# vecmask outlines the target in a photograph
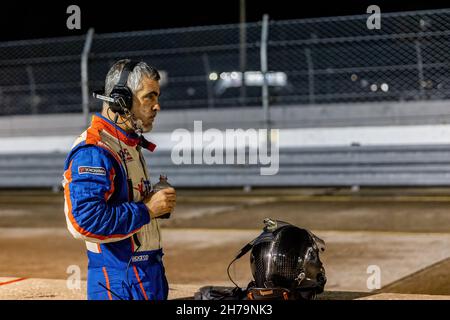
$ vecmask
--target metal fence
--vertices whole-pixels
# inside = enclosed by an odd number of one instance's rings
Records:
[[[161,70],[163,75],[161,104],[167,109],[262,106],[261,89],[264,78],[261,72],[261,48],[267,47],[268,71],[265,78],[269,86],[270,105],[297,105],[344,102],[431,100],[450,98],[450,72],[449,63],[450,41],[450,9],[381,14],[381,29],[369,30],[366,24],[368,15],[283,21],[269,21],[267,43],[261,43],[262,23],[246,23],[245,28],[245,39],[240,38],[240,24],[107,34],[94,34],[87,61],[89,90],[102,88],[107,70],[117,59],[128,57],[144,60]],[[82,112],[81,75],[81,59],[87,36],[71,37],[0,43],[0,115],[22,114],[73,113]],[[100,104],[90,99],[88,108],[94,112],[100,108]]]

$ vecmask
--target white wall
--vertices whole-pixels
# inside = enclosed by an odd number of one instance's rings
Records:
[[[386,145],[419,145],[450,144],[450,125],[413,125],[411,126],[354,127],[290,129],[280,129],[278,133],[279,137],[278,142],[280,148],[289,147],[315,147],[338,146],[348,146],[355,142],[365,146]],[[70,148],[76,137],[71,135],[66,136],[18,137],[0,138],[0,153],[34,153],[67,152]],[[171,133],[156,133],[145,135],[147,139],[157,144],[157,150],[169,150],[177,143],[171,140]],[[276,134],[272,134],[273,141],[276,141]]]

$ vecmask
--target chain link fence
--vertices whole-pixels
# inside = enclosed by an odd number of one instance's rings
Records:
[[[298,21],[288,21],[272,22],[270,26],[269,55],[270,70],[286,70],[289,81],[289,92],[283,91],[277,95],[271,94],[273,103],[284,103],[288,104],[384,101],[398,101],[440,99],[449,99],[449,84],[450,14],[450,10],[436,10],[432,11],[381,14],[381,30],[371,30],[366,26],[368,15],[331,18],[323,18]]]
[[[53,113],[60,112],[81,112],[80,55],[85,39],[81,36],[43,40],[20,41],[0,43],[0,115]]]
[[[381,14],[381,29],[369,30],[366,24],[368,15],[269,22],[267,47],[268,71],[266,78],[269,88],[269,105],[291,105],[385,101],[437,100],[450,98],[450,67],[449,63],[450,41],[450,9],[439,10]],[[162,71],[162,89],[161,104],[165,109],[262,106],[261,87],[265,79],[261,71],[261,42],[262,22],[245,24],[245,39],[241,38],[240,24],[108,34],[94,34],[88,58],[89,91],[103,87],[107,71],[116,60],[127,57],[145,61]],[[86,40],[85,36],[0,43],[0,115],[62,113],[82,113],[81,77],[81,57]],[[102,104],[89,98],[89,111],[98,111]]]

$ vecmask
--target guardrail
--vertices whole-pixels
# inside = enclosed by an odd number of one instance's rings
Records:
[[[286,186],[290,187],[319,186],[450,186],[450,145],[419,146],[360,146],[280,149],[279,170],[275,176],[260,176],[260,165],[174,165],[168,150],[145,155],[154,184],[159,174],[167,174],[171,183],[177,187],[269,187]],[[48,153],[46,154],[6,154],[0,156],[0,188],[60,188],[61,184],[65,154],[59,153]]]

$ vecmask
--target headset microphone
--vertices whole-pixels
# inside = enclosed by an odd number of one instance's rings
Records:
[[[105,101],[105,102],[116,103],[115,99],[107,96],[103,95],[103,90],[93,91],[93,97],[100,100]]]
[[[100,100],[110,103],[114,103],[116,102],[114,98],[109,97],[102,94],[104,92],[102,91],[94,91],[93,93],[93,97]],[[114,118],[114,123],[117,123],[119,115],[118,111],[117,113],[116,111]]]

